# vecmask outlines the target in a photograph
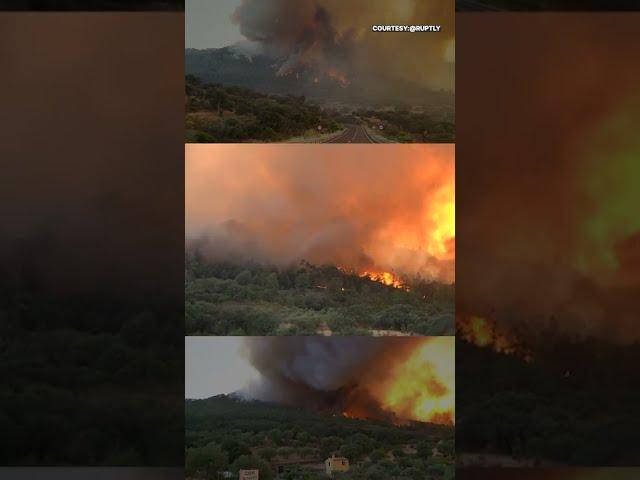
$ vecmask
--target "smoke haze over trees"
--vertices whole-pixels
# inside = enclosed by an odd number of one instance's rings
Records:
[[[176,68],[182,59],[183,15],[176,13],[145,13],[75,14],[42,12],[36,14],[0,13],[0,39],[3,46],[4,82],[1,91],[5,118],[0,136],[3,181],[0,196],[0,371],[0,465],[111,465],[182,466],[183,302],[182,174],[183,170],[181,73]]]
[[[185,204],[187,247],[199,244],[202,253],[217,261],[258,261],[287,267],[305,260],[317,265],[329,264],[360,273],[364,271],[388,271],[398,275],[419,275],[426,279],[451,283],[454,279],[455,244],[455,178],[454,146],[450,145],[392,146],[334,146],[313,149],[303,146],[256,145],[249,147],[230,145],[186,145],[186,194]]]
[[[218,22],[234,22],[248,42],[240,45],[240,53],[249,56],[260,54],[276,59],[277,65],[275,76],[294,78],[303,73],[313,78],[333,80],[347,88],[352,84],[358,88],[352,89],[372,92],[392,91],[399,99],[408,100],[402,92],[407,86],[428,91],[454,91],[454,53],[455,37],[454,8],[450,1],[434,0],[425,2],[413,0],[402,2],[389,1],[369,2],[358,0],[346,3],[334,0],[305,0],[293,2],[282,0],[243,0],[230,18],[211,18],[212,28]],[[371,27],[380,23],[406,25],[441,24],[441,33],[384,33],[372,32]]]
[[[457,228],[459,232],[456,311],[461,326],[471,316],[492,326],[483,341],[459,340],[456,357],[458,372],[458,451],[470,454],[481,464],[494,453],[508,464],[549,462],[566,465],[638,465],[640,448],[638,442],[638,382],[640,294],[640,222],[634,210],[640,199],[637,187],[640,113],[637,91],[640,71],[634,52],[640,47],[640,35],[633,15],[569,15],[550,16],[478,15],[472,21],[461,15],[460,49],[470,56],[460,64],[460,77],[474,80],[459,84],[458,198]],[[525,356],[498,347],[506,337],[528,350]]]
[[[187,145],[186,164],[186,320],[188,333],[245,335],[283,333],[364,333],[376,330],[440,335],[451,332],[453,309],[455,249],[455,198],[453,145],[390,146],[330,146],[326,148],[274,145]]]

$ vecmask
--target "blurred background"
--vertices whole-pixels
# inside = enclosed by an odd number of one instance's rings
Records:
[[[0,12],[0,63],[4,75],[0,96],[3,112],[0,134],[0,219],[0,370],[3,381],[0,390],[0,465],[110,465],[181,466],[183,462],[183,174],[183,12],[117,13]]]

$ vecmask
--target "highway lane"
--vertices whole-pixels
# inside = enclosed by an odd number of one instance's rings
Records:
[[[345,131],[338,135],[334,137],[327,139],[322,143],[377,143],[374,139],[370,137],[363,126],[359,125],[349,125]]]

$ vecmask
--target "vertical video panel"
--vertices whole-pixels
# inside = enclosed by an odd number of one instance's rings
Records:
[[[0,357],[0,466],[183,466],[183,232],[183,142],[182,50],[183,18],[182,12],[73,12],[1,12],[0,35],[3,81],[0,91],[3,115],[0,136]],[[0,478],[45,478],[48,471],[0,469]],[[84,478],[98,478],[99,469],[92,469]],[[57,470],[60,478],[69,470]]]
[[[454,4],[452,0],[350,0],[229,0],[214,2],[207,0],[186,0],[186,143],[264,143],[268,142],[325,143],[452,143],[454,139],[454,91],[455,37]]]
[[[458,460],[462,465],[555,466],[639,466],[640,390],[637,367],[640,362],[640,221],[636,211],[640,201],[639,177],[640,67],[635,58],[640,45],[637,14],[460,15],[463,61],[459,62],[460,74],[460,136],[458,151],[458,283],[456,306],[458,340],[457,357],[458,416],[457,431]]]
[[[185,342],[186,392],[186,475],[190,478],[230,478],[291,479],[360,478],[454,479],[454,408],[455,402],[454,337],[187,337]]]
[[[186,269],[185,290],[187,335],[207,335],[449,335],[453,334],[455,279],[455,177],[454,145],[320,146],[296,145],[187,145],[186,150],[186,232]]]

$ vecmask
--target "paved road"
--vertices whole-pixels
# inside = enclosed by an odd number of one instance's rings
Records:
[[[363,126],[359,125],[351,125],[342,133],[334,137],[328,139],[321,143],[377,143],[374,139],[370,137]]]

